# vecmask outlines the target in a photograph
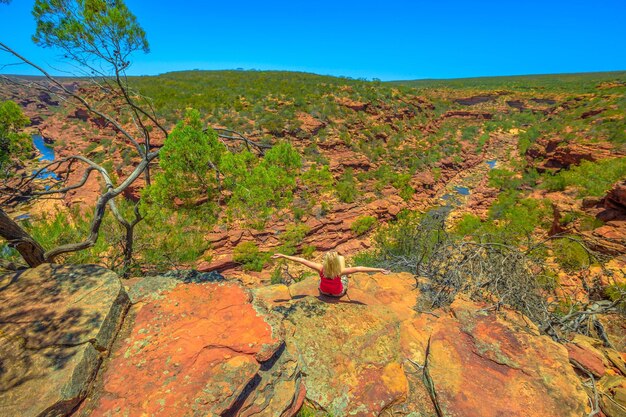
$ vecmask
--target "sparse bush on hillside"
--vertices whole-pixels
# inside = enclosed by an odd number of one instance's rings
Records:
[[[323,190],[327,190],[331,188],[334,181],[331,173],[327,165],[325,165],[319,168],[315,165],[310,168],[310,169],[303,173],[301,178],[306,185],[314,187],[318,187]]]
[[[297,251],[297,247],[302,241],[309,231],[309,227],[304,224],[294,224],[287,226],[285,232],[280,235],[280,237],[282,244],[276,251],[287,255],[294,255]]]
[[[358,192],[352,169],[348,168],[341,177],[339,181],[336,185],[336,189],[339,200],[345,203],[350,203],[354,202],[358,194]]]
[[[518,310],[536,323],[542,331],[559,340],[569,331],[588,333],[595,316],[585,312],[585,308],[595,308],[594,312],[598,314],[614,311],[616,305],[626,299],[626,293],[620,292],[615,296],[618,301],[608,306],[579,305],[565,312],[560,310],[558,304],[551,301],[555,295],[551,293],[558,285],[556,274],[547,268],[545,260],[546,245],[550,246],[552,242],[538,243],[528,241],[526,249],[522,249],[500,237],[489,234],[475,234],[471,236],[462,236],[447,232],[445,225],[447,214],[446,209],[436,209],[423,214],[406,213],[398,217],[397,221],[381,228],[374,238],[375,243],[372,250],[360,254],[353,260],[359,263],[412,273],[417,277],[426,277],[429,281],[420,281],[421,295],[416,308],[428,310],[449,305],[461,293],[473,299],[486,302],[497,309],[502,305]],[[582,263],[577,252],[573,255],[568,244],[566,257],[576,268],[588,266],[590,262]],[[554,241],[556,253],[564,253],[564,239]],[[466,230],[475,229],[476,219],[467,217],[464,221],[468,226]],[[592,259],[598,260],[593,253],[575,241]]]
[[[503,190],[507,190],[514,189],[518,188],[521,184],[522,180],[519,175],[514,172],[504,169],[495,168],[490,170],[488,174],[489,180],[489,186]]]
[[[477,126],[466,126],[461,129],[461,139],[464,140],[468,141],[474,139],[477,135],[479,131],[479,127]]]
[[[489,221],[487,225],[489,228],[493,227],[504,238],[506,242],[512,243],[530,235],[535,229],[540,228],[546,229],[550,227],[551,221],[552,211],[550,203],[546,200],[538,200],[530,198],[522,198],[518,192],[514,190],[509,190],[501,193],[489,209]]]
[[[605,289],[605,293],[608,298],[613,302],[617,303],[617,307],[622,314],[626,315],[626,286],[625,282],[620,284],[613,284],[609,286]]]
[[[455,228],[455,232],[462,236],[470,235],[473,234],[484,225],[479,217],[469,213],[462,214],[461,220],[457,224]]]
[[[626,177],[626,157],[620,158],[606,159],[595,162],[588,161],[584,161],[578,166],[573,166],[567,170],[563,170],[553,175],[549,174],[544,175],[544,186],[551,191],[561,191],[570,186],[574,186],[578,191],[579,197],[588,196],[603,196],[617,180]]]
[[[249,271],[261,271],[270,258],[270,254],[266,253],[260,252],[258,246],[253,242],[249,241],[240,243],[233,249],[233,260],[241,264],[244,270]]]
[[[44,248],[54,247],[80,240],[81,236],[88,232],[90,226],[90,222],[84,218],[78,210],[71,210],[67,212],[60,212],[52,213],[44,219],[34,221],[30,219],[23,223],[24,228],[30,233],[32,237],[42,244]],[[87,250],[67,254],[64,258],[66,262],[79,264],[84,263],[97,263],[101,262],[106,263],[106,257],[100,257],[106,250],[110,249],[109,257],[114,258],[114,253],[118,253],[121,262],[121,250],[116,243],[104,238],[98,240],[95,245]],[[108,214],[104,216],[102,229],[105,234],[110,228],[119,229],[112,216]],[[115,270],[117,266],[114,261],[106,266]]]
[[[208,249],[205,239],[206,225],[214,223],[215,218],[213,213],[208,213],[209,209],[205,207],[199,207],[191,210],[170,210],[163,208],[151,211],[144,221],[138,225],[136,233],[136,249],[137,255],[135,261],[136,265],[149,273],[160,273],[176,268],[182,265],[188,265],[201,259],[203,252]]]
[[[524,131],[520,132],[519,136],[518,145],[518,150],[520,155],[524,155],[530,146],[540,137],[541,133],[537,127],[533,126]]]
[[[522,198],[518,190],[508,189],[500,193],[490,208],[488,217],[484,222],[476,216],[467,213],[463,215],[455,227],[455,233],[463,236],[467,235],[488,234],[500,242],[509,244],[520,243],[524,242],[534,231],[543,229],[547,230],[551,224],[552,215],[551,206],[547,200],[539,200],[528,198]]]
[[[576,272],[588,268],[593,261],[591,253],[587,251],[581,241],[573,236],[568,236],[557,239],[552,242],[552,247],[554,254],[556,260],[563,269],[569,272]]]
[[[364,234],[373,228],[377,221],[377,218],[372,216],[363,216],[356,219],[351,226],[351,230],[357,235],[359,236]]]

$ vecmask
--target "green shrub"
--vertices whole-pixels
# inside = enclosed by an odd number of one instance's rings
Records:
[[[316,250],[316,247],[313,245],[302,245],[301,248],[301,252],[303,257],[308,258],[312,257],[312,256]]]
[[[494,168],[490,170],[488,174],[489,180],[489,186],[503,190],[516,189],[521,185],[522,181],[516,173],[505,169]]]
[[[332,175],[329,170],[328,166],[323,166],[319,169],[315,164],[307,171],[302,174],[302,179],[304,183],[313,187],[320,187],[323,191],[331,188],[333,184],[333,179]]]
[[[18,160],[23,159],[32,148],[32,145],[29,140],[29,135],[20,133],[22,129],[28,125],[30,121],[23,113],[20,107],[14,101],[10,101],[0,102],[0,178],[13,175],[11,168],[5,172],[5,170],[11,160]]]
[[[553,243],[553,252],[557,262],[564,270],[572,272],[581,270],[588,267],[590,264],[590,256],[581,243],[574,237],[567,238],[556,239]]]
[[[479,137],[477,143],[476,150],[477,152],[481,152],[489,139],[490,138],[489,133],[490,132],[483,132]]]
[[[585,215],[587,214],[580,214],[580,230],[583,231],[590,231],[602,226],[604,223],[603,221],[593,216]]]
[[[282,264],[278,264],[273,270],[270,278],[270,282],[272,285],[281,284],[283,283],[282,268]]]
[[[626,283],[616,284],[610,285],[605,288],[605,293],[608,298],[612,301],[616,301],[622,298],[622,301],[616,307],[623,313],[621,314],[626,314]]]
[[[350,203],[354,202],[358,194],[358,192],[352,169],[346,169],[340,180],[336,185],[336,189],[339,200],[345,203]]]
[[[58,212],[53,215],[40,220],[36,219],[30,219],[23,223],[24,228],[30,233],[34,240],[38,242],[46,249],[50,249],[62,245],[84,241],[90,230],[90,223],[89,219],[82,216],[78,210],[73,210],[69,212]],[[85,250],[76,252],[72,252],[62,256],[59,261],[64,260],[70,263],[97,263],[107,260],[99,258],[109,247],[111,251],[110,256],[116,256],[112,253],[120,254],[120,246],[108,246],[113,242],[107,242],[106,233],[101,233],[101,235],[94,246]],[[116,227],[115,221],[108,212],[103,221],[102,228],[104,232],[110,227]]]
[[[300,207],[293,206],[292,208],[293,216],[294,214],[294,219],[297,223],[298,222],[303,218],[306,213],[306,210]]]
[[[283,141],[276,143],[270,150],[268,150],[265,154],[263,161],[267,166],[275,166],[283,168],[287,173],[296,173],[302,166],[302,160],[298,151],[292,147],[290,143]]]
[[[519,133],[518,149],[520,155],[524,155],[527,151],[530,146],[538,139],[541,134],[537,127],[531,127],[523,132]]]
[[[218,167],[226,148],[218,139],[217,135],[212,129],[204,131],[199,112],[189,109],[186,114],[184,120],[178,123],[165,141],[160,153],[159,164],[161,171],[155,175],[153,183],[145,193],[157,205],[172,207],[174,199],[181,200],[186,207],[192,207],[202,197],[214,197],[218,191],[217,180],[211,166]]]
[[[578,166],[573,166],[568,170],[563,170],[553,175],[548,173],[544,177],[544,187],[551,191],[561,191],[570,186],[574,186],[578,191],[578,197],[589,196],[603,196],[617,180],[626,177],[626,157],[620,158],[606,159],[595,162],[588,161],[584,161]]]
[[[142,268],[153,273],[158,273],[170,270],[174,267],[183,264],[189,264],[198,260],[207,248],[205,236],[207,226],[214,223],[215,219],[212,208],[208,206],[200,207],[190,210],[170,210],[163,207],[152,207],[146,211],[145,219],[136,226],[136,241],[137,259]],[[132,218],[132,205],[124,208],[127,213],[127,218]]]
[[[309,231],[309,227],[304,224],[295,224],[287,226],[285,232],[280,236],[282,244],[277,251],[288,255],[293,255],[297,252],[297,247],[302,241]]]
[[[359,236],[364,234],[371,230],[377,222],[377,218],[372,216],[363,216],[356,219],[351,226],[351,230],[357,235]]]
[[[538,200],[530,198],[521,198],[519,192],[515,190],[508,190],[499,194],[498,198],[492,205],[489,210],[489,220],[493,223],[498,222],[497,229],[504,238],[513,240],[530,235],[537,227],[547,228],[551,225],[552,212],[550,203],[546,200]]]
[[[228,204],[230,213],[242,218],[246,218],[252,227],[261,229],[274,210],[286,207],[292,200],[296,183],[295,179],[301,166],[301,158],[295,149],[287,142],[280,142],[267,152],[264,158],[260,159],[250,152],[244,151],[236,154],[230,153],[224,154],[221,160],[220,168],[224,178],[224,186],[233,191]]]
[[[241,264],[244,270],[260,272],[269,259],[269,254],[260,252],[258,247],[254,242],[248,241],[238,244],[233,251],[233,260]]]
[[[469,235],[475,232],[482,227],[482,223],[481,219],[477,216],[467,213],[465,213],[455,228],[455,233],[456,233],[462,236]]]
[[[466,141],[469,140],[474,139],[477,135],[479,130],[478,126],[466,126],[461,129],[461,139]]]
[[[546,270],[542,273],[537,275],[537,282],[543,290],[547,290],[551,291],[554,290],[558,287],[559,281],[558,274],[551,270]]]

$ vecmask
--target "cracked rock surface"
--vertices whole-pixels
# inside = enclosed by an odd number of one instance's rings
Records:
[[[431,314],[416,312],[413,307],[420,295],[410,274],[370,275],[357,274],[351,277],[348,296],[339,300],[318,296],[316,278],[310,278],[290,286],[278,285],[256,289],[254,301],[269,311],[280,314],[284,320],[286,346],[293,346],[300,354],[307,403],[332,415],[353,416],[403,415],[415,417],[440,416],[482,416],[580,416],[588,414],[588,397],[568,360],[568,349],[545,336],[540,336],[535,326],[518,314],[505,310],[501,312],[488,311],[487,306],[458,298],[447,311],[437,310]]]
[[[129,300],[116,274],[103,268],[94,265],[64,266],[46,264],[17,274],[0,276],[0,414],[8,416],[53,416],[69,414],[85,396],[107,351],[111,346],[129,304]]]
[[[297,360],[293,353],[285,347],[280,337],[280,329],[271,325],[252,307],[250,294],[236,282],[206,282],[186,283],[172,277],[146,277],[133,284],[129,291],[133,305],[125,326],[94,392],[79,410],[79,415],[100,416],[152,416],[262,415],[275,416],[295,414],[302,403],[303,392]]]
[[[522,316],[504,308],[497,313],[487,306],[458,297],[448,309],[418,313],[414,305],[422,297],[411,274],[374,275],[356,274],[351,277],[347,296],[339,299],[319,295],[317,278],[309,278],[291,285],[273,285],[247,290],[238,282],[211,275],[194,273],[130,279],[125,292],[114,273],[94,266],[69,267],[44,266],[1,281],[1,318],[0,415],[23,416],[127,416],[221,416],[290,417],[296,415],[303,403],[327,416],[407,416],[411,417],[582,416],[591,413],[589,384],[574,369],[589,369],[600,388],[599,405],[608,417],[621,416],[626,368],[621,352],[597,346],[593,340],[578,337],[563,346],[540,334],[535,326]],[[113,345],[112,341],[129,303],[130,309]]]

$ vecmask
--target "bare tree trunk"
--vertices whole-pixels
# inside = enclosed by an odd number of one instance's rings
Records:
[[[132,263],[133,253],[134,231],[134,227],[136,223],[130,223],[132,224],[125,225],[126,233],[123,253],[124,257],[123,262],[123,276],[127,278]]]
[[[0,208],[0,236],[7,240],[20,254],[30,267],[35,267],[45,262],[45,252],[42,246],[38,243]]]
[[[126,232],[124,243],[122,244],[123,250],[123,255],[122,276],[127,277],[129,273],[132,263],[134,248],[134,227],[144,219],[140,212],[138,203],[134,206],[134,212],[135,218],[130,222],[125,219],[118,210],[117,206],[112,199],[109,203],[111,211],[118,221],[124,228]]]

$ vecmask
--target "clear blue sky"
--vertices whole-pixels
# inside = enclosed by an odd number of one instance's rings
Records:
[[[126,0],[127,4],[147,32],[151,54],[137,53],[129,74],[156,74],[171,71],[193,69],[270,69],[303,71],[325,74],[386,80],[622,70],[626,70],[626,0],[562,1],[538,0],[459,0],[315,1],[196,1],[154,1]],[[30,38],[34,31],[34,22],[30,12],[34,0],[14,0],[8,6],[0,4],[0,39],[33,60],[60,69],[67,68],[59,61],[57,53],[34,46]],[[5,73],[32,73],[25,67],[4,68]],[[7,63],[7,57],[0,55],[0,64]]]

